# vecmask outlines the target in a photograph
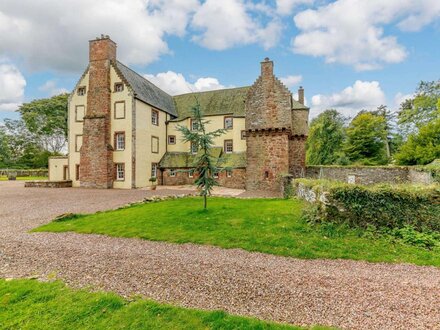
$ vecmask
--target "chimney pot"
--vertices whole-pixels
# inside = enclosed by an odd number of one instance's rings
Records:
[[[273,76],[273,61],[271,61],[267,56],[262,63],[261,61],[261,74],[264,78],[265,77]]]
[[[304,95],[304,89],[301,85],[298,90],[298,102],[304,105],[305,104]]]

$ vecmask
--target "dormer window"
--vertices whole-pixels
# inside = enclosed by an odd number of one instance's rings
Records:
[[[84,96],[86,93],[86,87],[84,86],[80,87],[78,87],[77,91],[77,95],[80,96]]]
[[[124,87],[123,83],[115,83],[114,88],[114,92],[122,92],[124,89]]]

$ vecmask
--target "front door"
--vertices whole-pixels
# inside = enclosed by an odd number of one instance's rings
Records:
[[[68,170],[68,166],[64,165],[66,166],[63,166],[63,180],[66,180],[64,181],[68,180],[69,176]]]

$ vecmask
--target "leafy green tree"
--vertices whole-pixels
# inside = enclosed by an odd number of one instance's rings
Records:
[[[354,117],[346,131],[347,135],[344,150],[348,158],[353,162],[361,164],[370,165],[385,164],[387,161],[385,145],[385,141],[387,136],[386,124],[386,120],[383,115],[378,115],[372,112],[362,111],[355,117]]]
[[[8,135],[6,134],[6,130],[4,126],[0,126],[0,168],[8,167],[10,165],[11,151],[10,149]]]
[[[37,143],[49,152],[60,153],[66,145],[67,139],[67,114],[68,94],[61,94],[50,98],[35,100],[21,105],[18,110],[21,115],[21,117],[30,133],[32,133]]]
[[[193,114],[193,127],[189,128],[185,126],[178,126],[178,131],[182,132],[183,142],[189,142],[196,147],[199,151],[196,156],[194,172],[198,175],[195,183],[200,190],[200,194],[204,197],[204,209],[207,209],[207,198],[211,193],[214,186],[218,185],[218,184],[213,175],[221,170],[217,166],[217,159],[211,156],[211,152],[214,145],[214,138],[218,137],[224,134],[226,130],[221,128],[211,132],[206,132],[206,125],[210,123],[203,118],[202,110],[198,101],[196,101],[196,105],[192,108]]]
[[[343,143],[345,138],[344,118],[337,110],[331,109],[325,111],[312,120],[310,126],[309,134],[306,146],[306,160],[308,165],[325,165],[341,163],[341,161],[344,157],[342,150]]]
[[[398,115],[398,122],[403,132],[407,135],[412,133],[416,133],[419,128],[425,125],[432,120],[440,116],[440,80],[435,81],[421,81],[415,93],[415,98],[406,100],[401,104],[400,111]]]
[[[404,143],[395,157],[397,163],[403,165],[424,165],[429,163],[436,159],[440,159],[440,117],[421,127],[417,133],[409,134],[408,140]]]

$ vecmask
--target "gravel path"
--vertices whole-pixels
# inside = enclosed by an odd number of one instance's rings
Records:
[[[90,286],[115,291],[126,296],[141,294],[153,299],[183,306],[207,309],[222,309],[234,314],[253,316],[264,319],[303,325],[319,324],[336,326],[348,329],[440,329],[440,268],[397,264],[399,265],[336,260],[301,260],[248,252],[235,249],[227,250],[214,247],[187,244],[181,245],[92,235],[40,233],[28,234],[28,230],[48,221],[57,215],[68,212],[91,212],[117,207],[152,195],[152,191],[138,190],[129,191],[113,190],[54,189],[23,188],[18,183],[0,183],[0,277],[18,277],[33,276],[45,278],[55,275],[74,286]],[[171,194],[172,190],[157,190],[155,194]],[[178,190],[179,195],[185,191]]]

